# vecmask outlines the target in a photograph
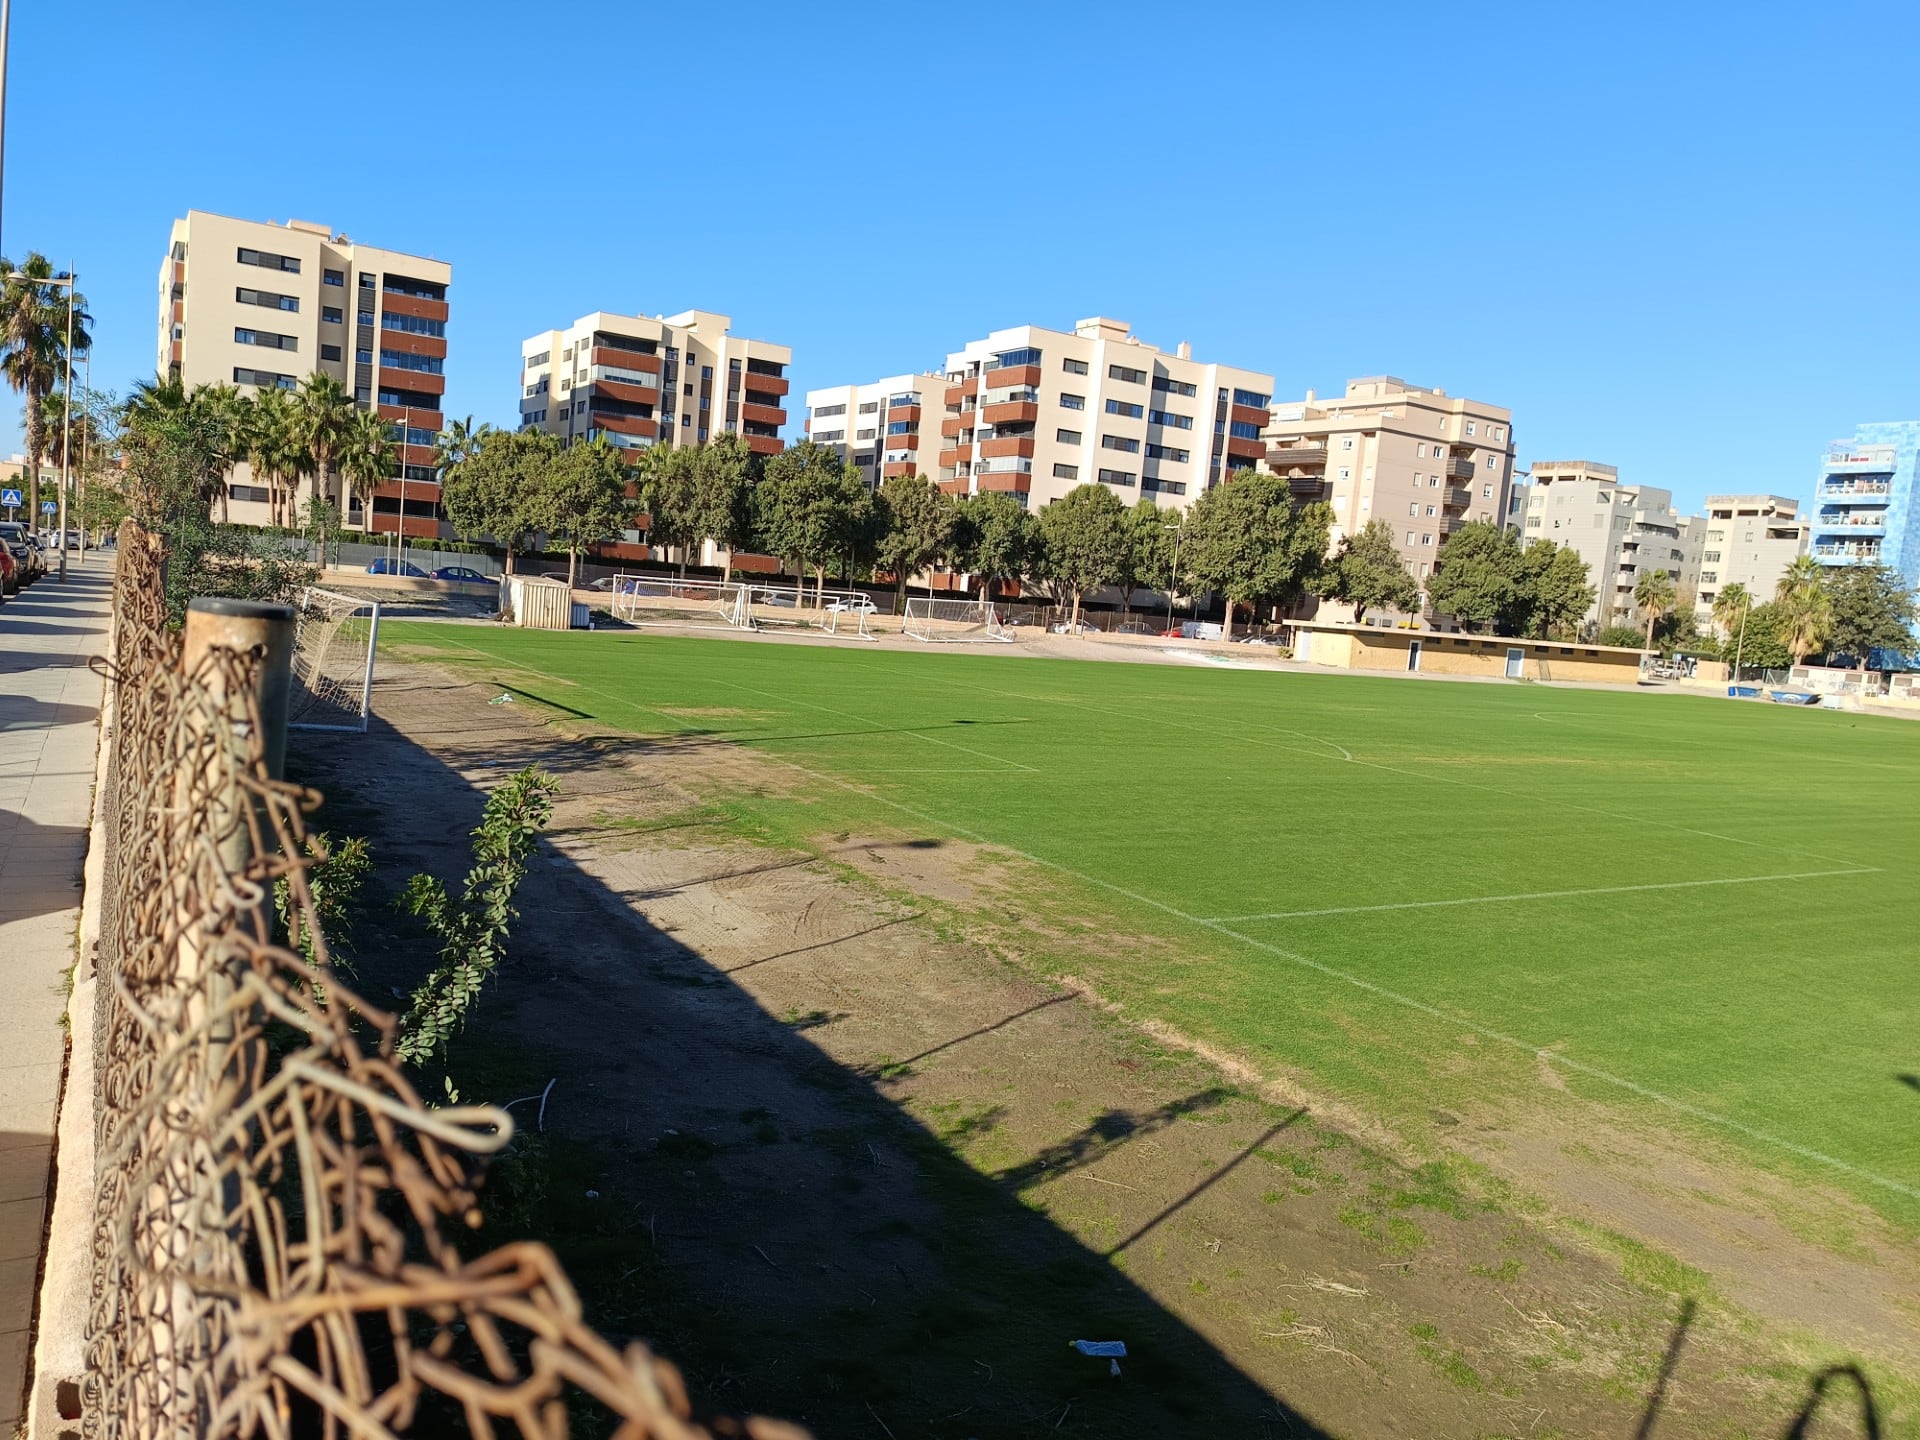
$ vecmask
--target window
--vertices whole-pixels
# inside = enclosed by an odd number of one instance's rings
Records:
[[[1100,442],[1104,448],[1127,453],[1140,453],[1140,441],[1131,438],[1111,435],[1103,435]]]
[[[1085,375],[1090,372],[1086,362],[1069,358],[1065,358],[1062,363],[1064,372],[1077,375]]]
[[[1233,392],[1233,403],[1245,407],[1260,409],[1267,409],[1271,397],[1267,394],[1235,388]]]
[[[1343,437],[1341,444],[1342,451],[1352,451],[1354,447],[1354,441],[1352,437]]]
[[[1064,408],[1072,410],[1084,410],[1085,402],[1084,396],[1076,394],[1063,393],[1059,397],[1059,403]]]
[[[1338,471],[1338,478],[1343,481],[1351,479],[1351,472],[1350,467],[1340,467]]]
[[[1260,428],[1257,423],[1241,421],[1232,421],[1229,427],[1229,432],[1233,437],[1251,440],[1258,440]]]
[[[1483,458],[1483,468],[1493,471],[1499,470],[1499,457],[1494,454],[1490,453]]]
[[[1151,385],[1154,390],[1192,398],[1197,394],[1196,387],[1189,383],[1176,381],[1164,376],[1155,375],[1152,379]]]
[[[298,297],[243,287],[236,287],[236,299],[239,303],[297,313],[299,309]]]
[[[1407,531],[1405,538],[1405,544],[1409,547],[1414,546],[1417,542],[1416,532],[1412,531]]]
[[[1190,451],[1158,444],[1148,443],[1145,452],[1148,459],[1169,460],[1178,463],[1187,463],[1190,459]]]
[[[430,318],[401,314],[386,310],[382,315],[382,328],[407,333],[436,337],[445,337],[445,321]]]
[[[823,419],[844,416],[846,412],[846,405],[845,403],[819,407],[812,412],[815,418]]]
[[[300,260],[296,257],[287,256],[241,247],[237,251],[238,263],[295,274],[300,273]]]
[[[1136,482],[1136,475],[1132,472],[1119,471],[1103,468],[1098,470],[1097,475],[1100,482],[1121,487],[1132,488]]]
[[[1703,554],[1702,560],[1707,563],[1715,563],[1720,561],[1722,557],[1722,552],[1718,551],[1711,551]]]
[[[372,327],[374,316],[372,310],[359,310],[356,315],[356,322],[358,326]]]
[[[1433,536],[1430,534],[1422,534],[1420,543],[1424,546],[1431,546],[1433,543]]]
[[[856,439],[860,441],[869,441],[876,438],[876,430],[873,428],[865,428],[857,430]]]
[[[1192,417],[1159,410],[1151,410],[1148,414],[1149,423],[1172,428],[1190,429],[1194,426]]]
[[[1494,493],[1492,485],[1485,485],[1483,488],[1483,498],[1492,498]]]
[[[1470,420],[1465,423],[1465,434],[1470,437],[1475,435],[1476,431],[1476,423]]]
[[[1077,465],[1062,463],[1055,463],[1052,468],[1053,477],[1069,480],[1077,480],[1078,470]]]
[[[329,269],[323,269],[323,284],[331,286],[344,287],[344,274],[341,270]]]
[[[904,435],[912,432],[911,422],[905,421],[888,423],[887,434],[892,435]]]
[[[1140,405],[1109,398],[1105,403],[1105,413],[1123,416],[1130,418],[1140,418],[1144,413],[1144,407]]]
[[[858,408],[858,413],[862,415],[873,414],[877,413],[878,407],[878,401],[861,403]]]
[[[1158,492],[1177,496],[1185,494],[1187,488],[1185,482],[1159,480],[1153,477],[1145,477],[1141,483],[1142,492]]]
[[[1148,378],[1145,371],[1114,364],[1109,364],[1108,373],[1109,378],[1131,384],[1145,384]]]
[[[372,290],[376,288],[377,284],[376,276],[371,273],[361,273],[359,280],[359,288],[366,290]]]
[[[342,360],[342,348],[338,345],[327,344],[323,343],[320,347],[320,353],[322,361],[332,361],[337,362]]]
[[[1423,443],[1416,443],[1416,458],[1425,458],[1426,454],[1426,445]]]
[[[289,351],[297,351],[297,338],[294,336],[265,331],[258,331],[238,326],[234,331],[235,343]]]
[[[383,277],[381,288],[387,293],[435,301],[445,301],[445,285],[413,279],[401,275],[388,274]],[[362,276],[363,285],[368,283],[368,277]]]
[[[1436,516],[1437,512],[1437,508],[1433,505],[1429,505],[1425,507],[1425,515],[1430,518]]]
[[[1504,431],[1503,427],[1495,426],[1490,430],[1491,438],[1496,441],[1500,441],[1504,439]]]
[[[1418,502],[1412,502],[1409,506],[1409,513],[1410,517],[1418,517],[1420,508]]]
[[[1056,430],[1056,438],[1058,443],[1077,446],[1082,443],[1083,436],[1081,431],[1063,429]]]
[[[995,355],[984,368],[988,373],[999,369],[1036,365],[1042,360],[1042,351],[1031,346]]]
[[[341,307],[323,306],[322,319],[324,323],[344,324],[344,315]]]
[[[383,348],[380,352],[380,362],[382,366],[436,375],[444,373],[444,360],[440,357],[415,355]]]
[[[525,358],[523,363],[526,369],[533,369],[548,364],[551,355],[551,351],[543,351]]]
[[[701,366],[701,379],[704,381],[711,381],[713,374],[712,366]]]
[[[290,375],[244,367],[233,367],[233,383],[266,388],[295,389],[297,385],[296,377]]]
[[[818,432],[811,437],[816,443],[829,444],[843,441],[845,434],[844,428],[835,430]]]

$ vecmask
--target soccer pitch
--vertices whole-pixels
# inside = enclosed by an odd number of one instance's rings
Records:
[[[394,623],[387,634],[612,728],[749,746],[793,768],[806,799],[757,802],[795,834],[880,826],[1011,850],[1054,872],[1076,917],[1164,942],[1151,963],[1132,945],[1089,978],[1129,1008],[1270,1066],[1403,1111],[1479,1086],[1521,1094],[1546,1050],[1560,1082],[1657,1126],[1717,1136],[1765,1163],[1837,1185],[1907,1226],[1920,1226],[1920,1070],[1920,900],[1909,890],[1920,849],[1920,727],[1906,721],[1690,697],[1046,659],[933,649],[909,652],[605,634],[562,634]]]

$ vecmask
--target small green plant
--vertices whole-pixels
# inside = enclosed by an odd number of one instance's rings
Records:
[[[307,836],[304,849],[309,862],[304,874],[317,929],[294,914],[291,882],[283,878],[275,883],[275,909],[282,931],[310,967],[317,967],[320,934],[326,935],[330,962],[335,969],[353,974],[346,957],[353,951],[353,929],[360,907],[360,893],[373,866],[369,842],[363,837],[349,837],[335,844],[330,834],[321,832]],[[324,988],[316,978],[314,985],[315,996],[325,1004]]]
[[[439,961],[410,997],[397,1048],[401,1060],[417,1065],[444,1053],[451,1037],[461,1029],[485,982],[505,958],[510,926],[519,916],[512,903],[538,836],[551,818],[556,781],[537,767],[528,767],[505,781],[488,799],[473,840],[474,863],[457,904],[437,877],[419,873],[409,881],[399,904],[426,924],[442,944]]]

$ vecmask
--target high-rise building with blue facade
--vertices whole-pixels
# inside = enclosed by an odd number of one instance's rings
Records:
[[[1920,479],[1920,421],[1861,424],[1850,439],[1836,441],[1829,447],[1814,494],[1810,554],[1823,565],[1877,564],[1894,568],[1910,583],[1920,584]]]

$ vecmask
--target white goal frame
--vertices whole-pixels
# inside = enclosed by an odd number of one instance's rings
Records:
[[[1013,643],[1016,638],[1011,629],[1003,624],[992,603],[988,599],[966,600],[914,597],[908,599],[903,613],[902,632],[905,636],[928,643]]]
[[[291,729],[364,733],[370,726],[371,694],[381,609],[379,601],[316,587],[307,587],[296,610],[289,723]],[[342,643],[341,634],[346,622],[363,613],[367,621],[364,655],[359,651],[357,636]],[[331,712],[345,719],[324,718]]]
[[[749,630],[756,628],[751,611],[748,585],[740,583],[703,580],[681,580],[645,575],[623,574],[614,579],[609,608],[613,617],[635,626],[713,626]]]

